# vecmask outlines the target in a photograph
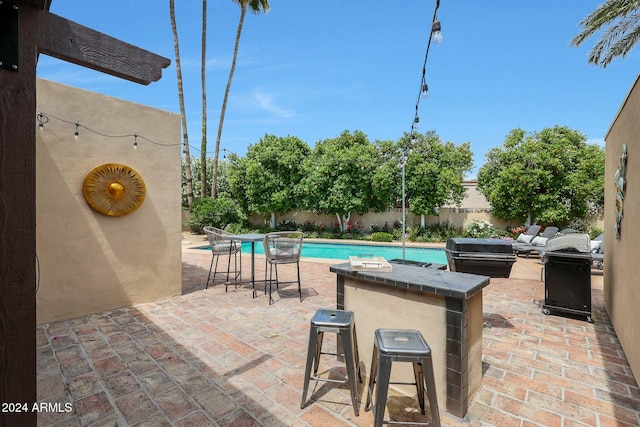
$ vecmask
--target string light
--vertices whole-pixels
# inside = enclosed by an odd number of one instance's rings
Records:
[[[428,94],[428,85],[423,80],[422,87],[422,95],[423,99],[426,99]]]
[[[75,126],[74,137],[75,141],[79,139],[79,132],[80,128],[105,138],[134,138],[133,147],[137,152],[138,144],[138,138],[155,145],[167,147],[172,146],[182,145],[182,143],[171,143],[167,144],[154,141],[147,138],[142,135],[136,133],[130,134],[113,135],[100,132],[81,124],[77,121],[70,121],[50,114],[45,112],[40,112],[36,114],[39,130],[44,131],[45,124],[49,123],[51,118],[57,121]],[[201,153],[201,149],[193,145],[189,144],[190,149]],[[232,153],[231,151],[223,148],[224,158],[226,159],[226,153]],[[182,154],[186,154],[186,150],[182,150]],[[208,154],[212,154],[212,152],[207,152]]]
[[[411,126],[411,130],[409,136],[409,147],[403,148],[402,153],[401,165],[402,169],[402,259],[405,259],[406,222],[406,185],[405,180],[407,157],[412,145],[416,143],[417,139],[415,134],[419,124],[419,106],[421,98],[426,98],[428,91],[428,86],[426,82],[426,65],[432,39],[437,43],[442,42],[441,24],[437,17],[437,13],[440,5],[440,0],[436,0],[434,13],[423,65],[420,88],[415,107],[415,115]]]
[[[40,114],[37,114],[37,118],[38,122],[39,130],[42,131],[44,130],[44,124],[47,123],[48,123],[49,119],[46,115],[43,115],[42,113],[38,113]]]
[[[442,41],[441,25],[440,21],[436,18],[433,23],[432,28],[432,32],[434,39],[434,41],[439,45]]]
[[[36,117],[40,131],[44,129],[44,124],[49,122],[52,119],[75,126],[74,139],[79,140],[79,132],[80,128],[105,138],[134,138],[133,148],[137,151],[138,143],[138,138],[155,145],[168,147],[169,146],[173,146],[182,145],[182,143],[174,143],[168,144],[156,142],[136,133],[130,134],[113,135],[100,132],[81,124],[77,121],[75,122],[60,118],[45,112],[39,112]]]
[[[414,131],[418,129],[419,121],[419,106],[421,98],[426,99],[429,90],[428,85],[426,82],[426,66],[432,40],[439,44],[442,41],[441,24],[437,16],[437,14],[440,4],[440,0],[436,0],[436,2],[432,22],[431,31],[429,35],[422,71],[420,87],[415,107],[415,115],[411,127],[410,138],[413,143],[414,137]]]

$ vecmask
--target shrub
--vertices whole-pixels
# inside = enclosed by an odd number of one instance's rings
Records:
[[[295,221],[287,221],[283,220],[283,221],[276,225],[276,230],[279,231],[292,231],[300,229]]]
[[[250,228],[245,227],[245,225],[241,223],[231,223],[231,224],[226,225],[225,230],[233,234],[241,234],[251,232]]]
[[[229,224],[234,223],[241,223],[246,220],[246,216],[238,204],[233,200],[225,196],[222,196],[215,199],[208,197],[195,200],[192,205],[192,211],[188,223],[189,228],[194,232],[203,233],[203,226],[212,226],[223,229]]]
[[[384,225],[381,226],[377,224],[372,224],[371,227],[371,231],[372,233],[379,232],[387,232],[389,229],[388,222],[385,221]]]
[[[314,221],[306,220],[301,227],[303,232],[305,232],[305,234],[310,233],[312,233],[318,231],[318,228]]]
[[[466,237],[477,238],[486,238],[493,237],[497,234],[497,230],[490,222],[485,220],[483,221],[473,220],[473,222],[465,226],[464,230]]]
[[[448,221],[443,221],[445,222],[427,225],[424,227],[410,227],[406,230],[408,231],[410,240],[416,242],[443,242],[450,238],[462,236],[463,232]]]
[[[371,241],[378,242],[392,242],[393,238],[392,234],[385,232],[376,232],[371,235]]]
[[[592,225],[589,229],[588,233],[589,233],[591,239],[593,239],[603,233],[604,231],[603,229],[594,225]]]

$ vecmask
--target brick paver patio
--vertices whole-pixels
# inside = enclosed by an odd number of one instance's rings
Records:
[[[354,416],[347,387],[325,383],[310,390],[315,401],[300,410],[301,390],[310,318],[319,307],[335,307],[335,277],[329,270],[330,261],[301,261],[304,301],[300,303],[295,287],[289,286],[274,295],[275,303],[269,307],[268,298],[261,293],[253,300],[249,288],[224,290],[224,284],[204,289],[211,255],[205,251],[183,250],[183,294],[177,297],[38,326],[38,399],[42,402],[72,403],[72,411],[39,413],[38,425],[46,426],[372,426],[372,414],[361,409],[359,418]],[[483,383],[465,419],[458,419],[440,409],[444,426],[640,426],[640,392],[603,306],[601,271],[592,274],[594,325],[578,319],[542,315],[541,310],[544,289],[537,260],[519,258],[509,279],[493,279],[484,292]],[[395,394],[389,402],[388,411],[397,420],[423,420],[410,398]],[[337,375],[339,368],[323,358],[325,375]],[[202,243],[201,236],[190,236],[182,243],[185,248]],[[263,259],[257,258],[257,275],[264,273]],[[292,266],[281,269],[281,274],[294,274]],[[251,259],[245,253],[243,263],[247,268]],[[361,386],[360,400],[366,400]],[[404,408],[413,405],[413,411]]]

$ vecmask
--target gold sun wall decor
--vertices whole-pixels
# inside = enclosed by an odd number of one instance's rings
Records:
[[[112,163],[108,163],[95,168],[87,174],[83,183],[83,195],[90,207],[103,214],[110,216],[122,216],[130,213],[138,209],[145,199],[146,189],[144,181],[136,171],[125,165]]]

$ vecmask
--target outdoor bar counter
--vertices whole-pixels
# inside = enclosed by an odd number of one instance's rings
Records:
[[[415,329],[420,331],[431,348],[439,406],[457,417],[464,417],[471,401],[480,387],[482,379],[482,336],[483,318],[482,289],[489,284],[489,277],[392,263],[393,271],[388,273],[373,271],[352,271],[349,262],[329,267],[331,271],[337,274],[337,308],[350,310],[354,312],[361,363],[365,363],[367,375],[371,372],[371,360],[375,330],[379,328],[406,329]],[[410,364],[398,364],[393,369],[391,381],[407,382],[414,377]],[[400,386],[401,391],[415,394],[415,387]]]

